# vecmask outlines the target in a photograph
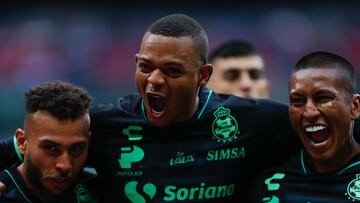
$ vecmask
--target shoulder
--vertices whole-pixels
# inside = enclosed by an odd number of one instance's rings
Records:
[[[267,99],[247,99],[231,95],[223,94],[218,94],[213,92],[209,100],[207,110],[210,111],[214,111],[220,107],[224,107],[228,109],[233,113],[240,115],[240,114],[246,117],[254,117],[268,119],[272,119],[276,118],[283,119],[288,117],[288,106],[281,102],[273,100]]]
[[[2,192],[0,198],[0,202],[26,202],[24,201],[24,197],[21,193],[22,183],[18,181],[18,174],[13,171],[17,169],[13,167],[9,168],[4,170],[5,171],[0,172],[0,182],[2,182],[6,187],[5,191]]]
[[[301,176],[305,175],[304,169],[301,162],[302,162],[301,155],[301,151],[298,151],[298,152],[291,156],[286,162],[270,168],[265,170],[261,174],[257,179],[257,183],[259,183],[263,184],[265,179],[270,179],[273,177],[279,178],[281,177],[285,177],[285,174],[290,174],[294,175],[297,174]]]
[[[1,182],[6,185],[7,188],[10,188],[8,187],[13,185],[12,177],[10,176],[14,176],[10,173],[12,172],[7,169],[4,169],[6,170],[0,172],[0,182]]]
[[[137,95],[129,95],[124,97],[120,97],[116,103],[108,104],[100,104],[94,107],[90,110],[90,114],[92,122],[94,121],[98,122],[99,121],[105,120],[110,117],[114,116],[119,118],[119,114],[122,117],[139,117],[141,105],[141,98],[140,96],[136,94]]]

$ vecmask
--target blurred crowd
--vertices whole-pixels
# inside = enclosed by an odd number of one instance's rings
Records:
[[[115,6],[104,5],[96,6],[31,6],[0,8],[0,119],[1,125],[0,134],[7,137],[16,126],[20,126],[23,110],[22,94],[30,87],[41,82],[58,79],[67,81],[84,87],[95,97],[94,103],[106,103],[114,101],[119,95],[124,95],[135,91],[133,76],[135,69],[135,61],[134,56],[139,46],[139,39],[149,23],[161,16],[168,13],[180,12],[191,15],[203,25],[209,36],[210,51],[227,40],[239,38],[251,42],[262,53],[266,67],[266,76],[271,82],[271,98],[282,101],[287,102],[287,86],[286,82],[295,62],[303,55],[312,51],[325,50],[340,54],[351,60],[358,74],[360,70],[360,16],[357,6],[347,5],[325,5],[275,6],[226,5],[222,6],[208,4],[191,6],[177,5]]]

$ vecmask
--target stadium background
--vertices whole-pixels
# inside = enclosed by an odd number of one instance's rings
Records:
[[[266,73],[272,84],[271,98],[287,103],[287,79],[294,64],[301,56],[312,51],[323,50],[334,52],[351,60],[359,76],[360,68],[360,7],[355,3],[329,3],[325,1],[291,4],[281,3],[257,3],[229,1],[204,1],[195,3],[190,1],[170,3],[163,2],[149,3],[135,0],[132,4],[113,3],[40,4],[0,5],[0,133],[2,137],[12,135],[16,127],[21,127],[24,109],[23,93],[32,86],[48,80],[63,80],[85,87],[94,97],[94,104],[114,102],[118,96],[125,95],[136,91],[133,79],[135,68],[134,54],[137,53],[143,33],[152,22],[162,16],[173,13],[185,13],[198,20],[209,34],[210,50],[228,39],[243,39],[252,42],[264,55],[266,62]]]

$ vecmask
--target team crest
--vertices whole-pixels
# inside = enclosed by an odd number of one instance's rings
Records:
[[[214,113],[215,119],[212,124],[212,132],[214,136],[213,138],[217,140],[218,142],[222,142],[224,143],[228,141],[233,141],[231,140],[238,138],[235,136],[239,133],[238,130],[238,125],[236,119],[230,115],[230,110],[226,108],[222,107],[219,107]]]
[[[75,193],[77,194],[77,202],[80,203],[96,203],[98,202],[96,197],[92,194],[86,186],[82,184],[78,184],[75,189]]]
[[[347,187],[347,193],[344,194],[350,197],[348,197],[349,200],[352,199],[352,201],[360,200],[360,174],[357,174],[355,179],[350,182]]]

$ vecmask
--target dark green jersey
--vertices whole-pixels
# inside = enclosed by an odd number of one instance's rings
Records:
[[[0,181],[6,185],[6,190],[1,192],[0,201],[2,203],[9,203],[13,202],[20,203],[48,203],[45,201],[43,201],[36,196],[31,191],[26,185],[21,175],[15,166],[11,166],[0,173]],[[97,184],[95,179],[93,175],[84,172],[79,175],[79,179],[76,184],[72,189],[72,190],[62,196],[61,195],[62,200],[58,199],[53,202],[64,203],[97,203],[98,199],[93,191]]]
[[[291,202],[296,203],[333,203],[360,202],[360,155],[356,156],[343,167],[333,173],[323,174],[319,174],[312,171],[307,165],[305,160],[303,151],[292,158],[285,164],[275,168],[265,171],[259,178],[254,186],[252,198],[252,202],[283,203]]]
[[[146,118],[142,101],[138,95],[123,97],[117,105],[105,106],[93,109],[91,114],[92,138],[89,161],[97,170],[104,194],[105,202],[131,202],[135,203],[156,202],[246,202],[252,178],[263,168],[279,163],[289,156],[296,148],[297,139],[292,132],[288,118],[288,109],[286,105],[268,100],[249,100],[233,96],[216,94],[204,88],[199,93],[200,105],[199,109],[192,119],[186,122],[163,128],[159,128],[149,125]]]

